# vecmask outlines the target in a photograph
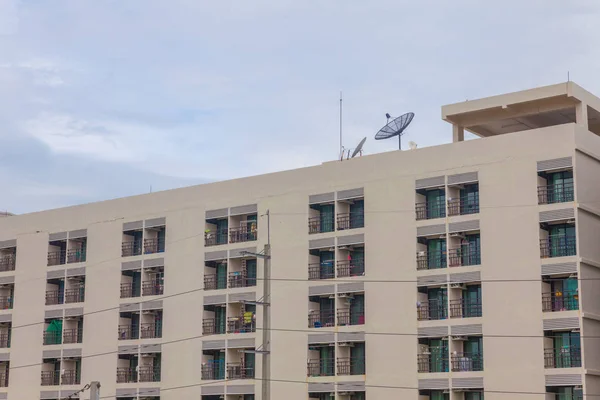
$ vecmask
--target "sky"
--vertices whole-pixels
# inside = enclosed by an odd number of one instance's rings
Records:
[[[497,3],[478,0],[369,0],[246,0],[0,0],[0,182],[0,210],[22,213],[319,164],[339,156],[339,95],[343,92],[344,147],[352,148],[366,135],[365,154],[396,150],[396,140],[375,142],[372,137],[385,122],[385,112],[395,116],[411,110],[417,115],[403,140],[416,142],[421,147],[451,142],[451,126],[441,120],[441,105],[566,81],[567,77],[600,96],[599,2],[595,0],[505,0]]]

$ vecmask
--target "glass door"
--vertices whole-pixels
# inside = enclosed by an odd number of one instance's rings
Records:
[[[446,241],[442,239],[432,239],[427,241],[428,254],[427,255],[428,269],[446,268]]]

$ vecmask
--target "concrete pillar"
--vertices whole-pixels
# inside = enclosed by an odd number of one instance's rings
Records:
[[[453,143],[465,141],[464,140],[464,128],[461,126],[454,124],[453,125]]]
[[[584,102],[579,102],[576,106],[576,124],[586,129],[587,131],[588,127],[588,115],[587,104],[583,103]]]

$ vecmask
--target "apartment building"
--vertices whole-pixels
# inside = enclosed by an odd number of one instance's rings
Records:
[[[237,400],[262,399],[264,382],[272,400],[344,400],[403,399],[428,400],[537,399],[573,400],[600,394],[600,193],[600,100],[572,82],[444,106],[441,115],[452,127],[452,143],[415,150],[382,153],[300,169],[0,219],[0,399],[63,399],[91,381],[100,381],[102,398],[156,400],[160,399]],[[270,295],[263,297],[266,243],[270,251]],[[263,343],[265,309],[269,311],[268,344]],[[480,139],[464,141],[464,130],[474,133]],[[89,399],[89,391],[74,398]]]

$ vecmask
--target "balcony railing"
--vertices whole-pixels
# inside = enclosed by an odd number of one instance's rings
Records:
[[[229,288],[233,288],[250,287],[256,286],[256,277],[249,278],[245,272],[229,272],[228,280]]]
[[[541,258],[552,258],[557,257],[572,256],[576,255],[576,236],[558,235],[552,235],[547,238],[540,240],[540,254]]]
[[[118,367],[117,370],[117,383],[133,383],[137,382],[137,372],[135,368],[122,367]]]
[[[226,333],[226,324],[224,323],[217,323],[217,321],[213,318],[204,318],[203,321],[202,325],[203,331],[203,335],[224,334]]]
[[[127,283],[121,283],[120,288],[120,296],[121,298],[125,298],[140,297],[139,288],[134,288],[134,285],[131,281]]]
[[[208,290],[227,289],[227,279],[225,275],[219,276],[216,274],[212,274],[208,275],[204,275],[204,290]]]
[[[62,332],[56,331],[45,331],[43,334],[43,344],[46,345],[54,345],[61,344],[62,342]]]
[[[60,384],[60,371],[42,371],[41,374],[41,385],[44,386],[56,386]]]
[[[326,358],[328,359],[308,360],[307,365],[307,374],[309,377],[324,376],[335,376],[335,358],[330,358],[332,359]]]
[[[483,371],[483,353],[453,353],[451,359],[452,367],[452,371],[456,372]]]
[[[543,309],[544,312],[553,312],[564,311],[579,310],[579,298],[578,291],[564,291],[562,292],[542,293],[542,297]]]
[[[337,230],[343,230],[360,228],[364,228],[364,212],[362,211],[360,212],[338,213],[337,218]]]
[[[148,254],[161,253],[165,251],[165,242],[164,238],[154,238],[150,239],[144,239],[143,243],[144,249],[144,254]]]
[[[9,375],[8,371],[4,372],[0,372],[0,387],[8,387],[9,381]]]
[[[205,247],[218,245],[227,244],[228,234],[227,229],[220,229],[218,230],[209,230],[205,232]]]
[[[12,309],[13,307],[13,298],[10,296],[0,296],[0,310]]]
[[[0,272],[9,271],[13,271],[15,270],[16,260],[16,256],[13,254],[8,255],[0,256]]]
[[[364,260],[357,259],[359,260],[345,260],[337,261],[337,277],[343,277],[364,276],[365,271],[364,264]]]
[[[418,373],[434,373],[449,372],[448,357],[445,350],[442,350],[441,353],[436,351],[431,354],[418,354]]]
[[[417,252],[417,270],[422,270],[435,269],[446,268],[447,264],[447,259],[445,251],[432,251],[424,252],[426,251]]]
[[[78,385],[81,383],[80,380],[80,375],[79,371],[75,370],[65,370],[61,377],[61,385]]]
[[[254,332],[256,331],[255,314],[250,315],[242,315],[238,317],[227,317],[227,333],[241,333]]]
[[[86,250],[84,249],[72,249],[67,251],[67,263],[76,263],[85,262],[86,260]]]
[[[145,366],[139,366],[138,371],[139,378],[139,382],[161,382],[161,370],[160,366],[143,365]]]
[[[335,228],[335,224],[334,215],[332,214],[328,216],[310,217],[308,221],[309,234],[313,234],[329,232],[333,232]]]
[[[144,323],[140,324],[140,339],[147,339],[162,338],[162,323],[158,323]]]
[[[65,303],[75,303],[84,302],[85,298],[85,288],[81,287],[81,288],[70,289],[66,289],[64,297]]]
[[[472,197],[466,196],[460,198],[452,199],[448,200],[448,216],[466,215],[479,213],[479,194],[477,193]]]
[[[54,290],[50,290],[52,291],[46,291],[45,300],[45,304],[48,305],[52,305],[63,304],[64,300],[62,291]]]
[[[142,254],[142,241],[140,240],[134,240],[136,241],[132,241],[124,242],[122,244],[122,257],[136,256]]]
[[[244,363],[227,363],[227,379],[254,379],[255,375],[254,371],[254,367],[245,365]]]
[[[569,346],[565,347],[544,349],[545,368],[569,368],[580,367],[582,366],[581,359],[581,348],[578,346]]]
[[[309,276],[309,280],[331,279],[335,278],[334,260],[328,260],[330,261],[325,261],[318,263],[313,263],[309,264],[308,268]]]
[[[464,299],[456,299],[450,300],[450,318],[459,318],[482,317],[482,304],[481,299],[476,299],[472,300],[463,298]]]
[[[420,203],[416,203],[416,220],[425,220],[429,219],[442,218],[446,216],[446,205],[444,200],[440,199],[439,200],[427,202]]]
[[[348,309],[342,309],[337,311],[337,318],[339,326],[356,325],[364,325],[365,321],[365,314],[364,310],[352,311]]]
[[[225,365],[223,361],[215,360],[201,366],[201,380],[221,380],[225,379]]]
[[[547,185],[538,187],[538,204],[550,204],[566,202],[570,202],[574,201],[574,186],[573,182],[566,182],[568,183],[563,183]]]
[[[82,331],[76,328],[72,329],[64,329],[63,332],[63,343],[65,344],[69,344],[82,343]]]
[[[50,266],[61,265],[66,263],[66,252],[65,250],[62,250],[58,251],[53,251],[48,253],[47,258],[47,265]]]
[[[459,248],[449,250],[449,259],[450,267],[481,265],[481,254],[480,249],[477,245],[472,247],[467,245]]]
[[[253,241],[257,240],[257,231],[255,223],[250,227],[245,225],[237,227],[233,227],[229,228],[229,237],[230,243],[239,243],[244,242]]]
[[[448,314],[447,305],[445,301],[433,300],[429,300],[424,302],[417,305],[418,320],[440,320],[448,318]]]
[[[310,312],[308,316],[308,327],[313,328],[330,327],[335,326],[335,310],[321,310],[319,311]]]
[[[10,348],[10,334],[8,333],[0,333],[0,348]]]
[[[358,358],[337,358],[337,375],[365,375],[365,358]]]
[[[149,280],[151,281],[146,281],[142,283],[142,292],[143,296],[159,295],[163,295],[164,289],[163,281],[161,280]]]
[[[118,330],[118,339],[121,340],[132,340],[139,339],[139,331],[138,326],[134,325],[119,325]]]

